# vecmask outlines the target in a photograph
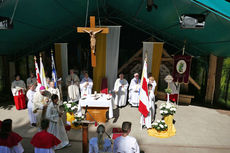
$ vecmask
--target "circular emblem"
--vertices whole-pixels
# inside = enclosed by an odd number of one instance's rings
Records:
[[[177,62],[176,69],[179,74],[183,74],[186,70],[187,69],[187,65],[185,61],[184,60],[180,60]]]

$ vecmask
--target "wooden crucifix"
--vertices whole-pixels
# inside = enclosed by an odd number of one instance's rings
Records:
[[[95,25],[95,16],[90,16],[90,27],[77,27],[77,32],[82,33],[89,33],[90,39],[91,55],[91,59],[92,67],[96,67],[96,34],[98,33],[102,33],[106,34],[109,33],[109,28],[96,28]]]

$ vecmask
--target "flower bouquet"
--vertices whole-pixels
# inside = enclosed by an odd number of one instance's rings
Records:
[[[71,102],[73,101],[65,102],[67,101],[63,102],[63,105],[66,112],[72,113],[77,110],[78,106],[76,102]]]
[[[169,102],[165,102],[167,103],[162,103],[160,106],[160,114],[165,117],[165,116],[172,115],[176,113],[176,109],[175,105]]]
[[[79,117],[79,115],[78,117],[76,113],[75,116],[75,120],[72,121],[72,125],[73,123],[75,127],[76,125],[76,127],[80,125],[79,122],[80,121],[85,120],[84,116]]]
[[[156,122],[152,123],[152,128],[156,129],[158,131],[166,131],[168,127],[164,120],[157,120]]]
[[[175,114],[176,112],[176,106],[172,103],[169,102],[161,104],[160,109],[160,113],[162,116],[166,116]]]

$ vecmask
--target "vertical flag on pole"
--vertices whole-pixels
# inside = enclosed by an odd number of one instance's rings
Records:
[[[148,92],[147,77],[147,64],[146,60],[144,60],[144,64],[142,73],[141,84],[139,99],[139,108],[138,108],[141,113],[144,117],[148,117],[147,116],[149,112],[149,105]]]
[[[55,86],[56,88],[57,86],[57,75],[56,71],[55,64],[53,56],[53,52],[51,49],[51,53],[52,65],[52,81],[54,82]]]
[[[40,53],[40,77],[42,86],[43,86],[47,89],[48,89],[47,82],[46,83],[46,78],[44,68],[42,61],[42,57]]]
[[[37,84],[40,88],[41,84],[41,81],[39,72],[39,68],[36,60],[36,56],[34,56],[35,66],[36,76],[37,80]]]

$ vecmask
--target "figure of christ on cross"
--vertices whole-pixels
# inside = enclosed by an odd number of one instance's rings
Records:
[[[84,29],[83,30],[84,32],[89,33],[90,37],[90,42],[91,52],[92,50],[95,55],[96,38],[96,34],[101,32],[104,30],[102,29],[101,29],[97,31],[95,31],[95,32],[91,30],[89,31],[88,31]]]
[[[96,67],[96,35],[97,33],[101,33],[105,34],[109,33],[109,28],[96,28],[95,25],[95,16],[90,16],[90,27],[79,27],[77,28],[77,32],[82,33],[88,33],[90,35],[90,39],[91,55],[91,59],[92,67]]]

